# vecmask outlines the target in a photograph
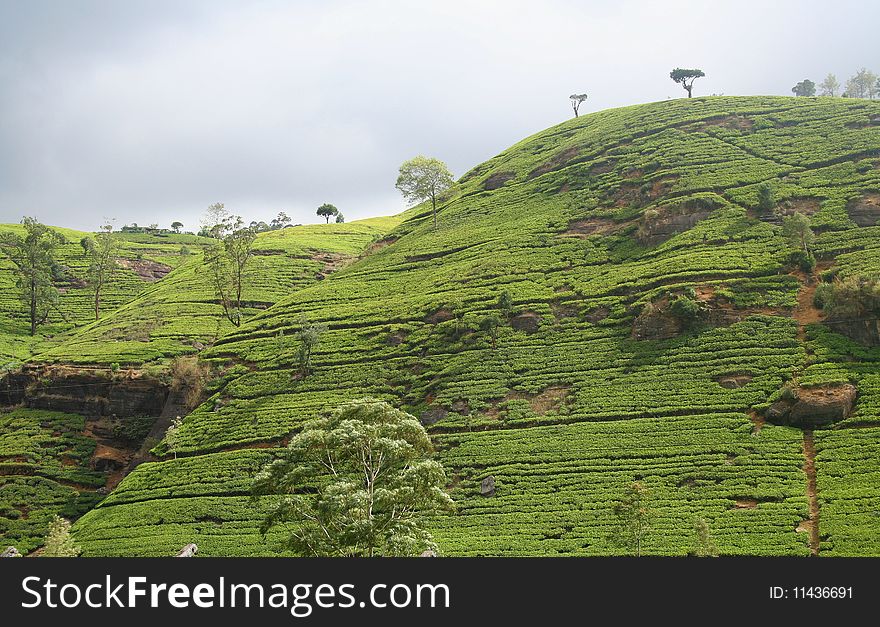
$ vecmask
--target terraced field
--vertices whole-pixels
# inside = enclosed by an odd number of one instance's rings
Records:
[[[646,483],[659,517],[644,552],[680,556],[692,549],[695,518],[704,518],[722,554],[880,555],[880,461],[880,349],[862,346],[827,327],[811,296],[824,273],[848,276],[878,274],[880,230],[869,209],[880,186],[880,104],[848,99],[712,97],[654,103],[582,116],[532,136],[466,173],[441,205],[436,230],[427,207],[414,209],[361,258],[325,279],[292,292],[236,329],[222,329],[199,358],[227,369],[214,394],[186,417],[181,434],[184,457],[142,464],[73,528],[86,555],[169,555],[188,542],[198,542],[201,555],[275,554],[280,550],[280,534],[263,540],[256,531],[261,513],[246,502],[250,476],[305,421],[347,399],[377,396],[422,418],[450,475],[457,513],[434,520],[434,535],[447,555],[597,555],[621,552],[609,539],[613,504],[632,480]],[[819,389],[844,383],[853,384],[859,393],[853,413],[833,428],[811,432],[765,423],[763,415],[791,383]],[[793,249],[782,234],[780,214],[809,213],[816,233],[817,271],[806,275],[788,262]],[[328,325],[314,353],[312,375],[297,375],[295,330],[303,318]],[[704,313],[697,322],[672,330],[648,314],[681,294],[692,296]],[[54,349],[45,358],[105,360],[87,347],[99,337],[82,334],[84,347]],[[480,329],[480,320],[492,312],[504,320],[495,338]],[[758,189],[769,184],[777,214],[760,209]],[[480,481],[494,477],[496,494],[481,497]],[[510,294],[513,309],[501,311],[499,297]]]
[[[68,241],[58,255],[72,280],[61,295],[61,308],[67,319],[52,320],[37,338],[26,337],[26,322],[18,317],[19,308],[10,289],[0,290],[0,309],[8,326],[2,344],[11,347],[3,357],[24,360],[32,353],[40,353],[29,361],[56,367],[51,393],[99,397],[65,399],[67,405],[99,406],[108,389],[145,370],[163,377],[172,358],[198,352],[233,326],[225,318],[211,288],[199,249],[210,240],[183,235],[154,236],[141,234],[121,234],[119,268],[105,298],[105,314],[95,322],[87,291],[76,280],[85,270],[78,240],[86,234],[59,228]],[[108,486],[108,470],[95,470],[96,454],[95,417],[35,409],[17,408],[0,415],[0,539],[26,552],[39,546],[53,513],[76,518],[101,501]],[[246,318],[347,264],[399,222],[401,218],[379,218],[345,224],[301,226],[260,234],[254,245],[255,255],[248,267]],[[125,416],[123,423],[146,422],[146,429],[157,416]],[[13,285],[12,273],[0,268],[0,282],[6,287]],[[86,372],[90,382],[64,380],[65,375]],[[135,450],[138,442],[117,442],[110,432],[111,445]],[[149,273],[157,269],[168,273],[160,278]],[[24,403],[30,405],[36,391]],[[190,251],[182,256],[181,246]]]

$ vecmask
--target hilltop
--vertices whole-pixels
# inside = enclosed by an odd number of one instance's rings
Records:
[[[862,319],[832,324],[812,299],[819,285],[841,277],[880,276],[880,102],[827,98],[711,97],[639,105],[582,116],[527,138],[465,174],[440,208],[436,229],[427,207],[416,207],[379,232],[327,243],[323,251],[352,254],[351,262],[330,275],[261,300],[241,327],[195,333],[201,347],[175,340],[131,349],[127,340],[109,348],[100,341],[114,327],[123,339],[157,303],[175,303],[187,264],[101,320],[31,358],[31,368],[120,363],[138,366],[158,357],[198,353],[199,364],[216,374],[201,403],[186,414],[178,460],[168,457],[162,444],[74,525],[74,534],[87,555],[168,555],[192,541],[205,556],[279,553],[282,533],[259,537],[260,511],[247,500],[251,476],[303,422],[349,398],[376,396],[421,418],[447,468],[458,513],[434,520],[433,534],[446,555],[600,555],[620,552],[608,539],[612,505],[627,484],[637,479],[650,487],[662,514],[645,546],[648,554],[681,555],[691,550],[695,518],[707,520],[721,554],[794,555],[879,555],[880,462],[880,353]],[[794,212],[810,216],[817,267],[805,270],[792,263],[792,245],[782,236],[781,220]],[[303,319],[326,324],[309,377],[297,377],[295,330]],[[28,389],[16,414],[51,409],[47,396]],[[189,326],[187,311],[170,308],[158,328]],[[495,338],[480,322],[493,313],[502,319]],[[772,211],[760,205],[764,188],[771,189]],[[505,291],[513,304],[504,312],[497,303]],[[162,397],[177,402],[166,384]],[[495,492],[482,487],[491,476]]]

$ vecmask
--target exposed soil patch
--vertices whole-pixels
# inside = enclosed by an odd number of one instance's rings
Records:
[[[812,197],[793,197],[785,200],[778,204],[775,210],[778,215],[787,216],[796,213],[800,213],[804,215],[811,216],[818,212],[821,207],[821,199]]]
[[[851,416],[857,396],[857,389],[852,384],[843,384],[795,388],[789,397],[778,400],[769,407],[765,414],[767,421],[777,424],[801,427],[807,429],[837,422]]]
[[[715,380],[720,386],[726,389],[736,389],[741,388],[751,382],[753,378],[752,375],[740,373],[741,374],[729,374],[716,377]]]
[[[517,391],[511,391],[504,397],[503,401],[516,400],[528,400],[530,407],[535,414],[541,416],[551,411],[559,409],[565,401],[571,390],[571,386],[567,385],[558,385],[549,387],[537,394]]]
[[[753,498],[739,498],[734,501],[734,509],[755,509],[758,504],[758,500]]]
[[[554,318],[558,321],[568,318],[574,318],[578,316],[579,308],[577,305],[571,303],[553,302],[550,304]]]
[[[600,175],[612,172],[616,165],[616,160],[607,160],[596,164],[590,167],[589,172],[592,175]]]
[[[352,256],[338,253],[321,252],[323,253],[315,253],[310,256],[311,260],[324,264],[320,271],[316,273],[315,278],[318,280],[322,280],[331,274],[346,266],[352,260]]]
[[[611,311],[610,307],[602,305],[591,310],[584,315],[585,320],[594,324],[600,322],[605,319],[610,315]]]
[[[812,556],[818,556],[820,547],[819,520],[820,513],[817,492],[817,485],[815,463],[816,452],[812,430],[805,430],[803,438],[804,465],[803,469],[807,479],[806,494],[807,492],[809,518],[798,526],[797,530],[810,532],[809,543]]]
[[[688,230],[710,215],[715,208],[712,202],[694,199],[675,205],[665,206],[653,211],[648,211],[639,222],[639,227],[636,233],[636,239],[642,246],[655,246],[678,234]]]
[[[850,201],[847,206],[847,211],[851,219],[860,227],[875,226],[880,222],[880,193],[874,192],[864,193],[860,198]]]
[[[613,232],[619,228],[620,224],[610,218],[595,217],[570,222],[568,229],[560,234],[560,237],[586,238],[595,235],[605,235]]]
[[[525,311],[511,318],[510,323],[511,327],[518,331],[522,331],[529,334],[539,331],[542,316],[536,312],[530,311]]]
[[[155,282],[165,277],[172,269],[171,267],[154,261],[141,259],[142,260],[122,258],[117,258],[117,264],[132,271],[145,281],[150,282]]]
[[[364,253],[364,256],[371,254],[396,242],[398,238],[391,237],[378,240],[374,242],[368,247]]]
[[[509,171],[502,172],[496,172],[489,176],[483,183],[483,189],[489,191],[497,189],[503,186],[507,182],[515,178],[515,172]]]
[[[433,313],[427,316],[424,320],[426,323],[433,324],[437,324],[454,319],[454,313],[449,308],[440,308]]]
[[[386,337],[386,343],[392,346],[397,346],[403,343],[408,336],[410,332],[403,330],[397,330]]]
[[[529,180],[549,172],[563,168],[578,156],[580,152],[580,148],[575,145],[558,153],[548,161],[534,169],[527,175]]]

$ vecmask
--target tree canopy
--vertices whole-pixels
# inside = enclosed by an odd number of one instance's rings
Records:
[[[408,202],[423,202],[431,199],[434,226],[437,227],[437,197],[454,184],[453,177],[445,163],[437,159],[420,155],[402,163],[400,167],[396,187]]]
[[[574,113],[577,118],[579,114],[579,108],[582,103],[587,100],[588,96],[589,95],[585,94],[573,94],[569,96]]]
[[[696,79],[705,76],[705,73],[699,69],[690,69],[676,68],[670,72],[670,78],[675,82],[681,85],[688,92],[688,98],[692,97],[693,84]]]
[[[808,97],[815,96],[816,92],[816,86],[814,82],[808,79],[805,79],[798,83],[792,88],[792,92],[798,97]]]
[[[339,215],[338,209],[333,205],[328,203],[324,203],[318,208],[316,212],[318,216],[324,217],[327,223],[329,223],[330,216],[331,217]]]
[[[280,458],[270,463],[256,476],[252,488],[253,497],[278,496],[260,529],[264,533],[279,524],[290,528],[289,548],[304,556],[412,556],[437,548],[423,524],[427,515],[452,508],[452,500],[444,490],[447,480],[442,464],[430,458],[432,447],[424,428],[415,417],[378,400],[366,398],[345,403],[327,416],[308,422],[292,440]]]

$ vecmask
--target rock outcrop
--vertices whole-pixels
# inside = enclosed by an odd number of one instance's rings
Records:
[[[793,392],[793,397],[781,399],[772,404],[765,413],[767,421],[779,425],[794,426],[804,428],[812,428],[830,424],[845,419],[851,415],[857,396],[857,388],[849,383],[840,385],[796,388]]]

